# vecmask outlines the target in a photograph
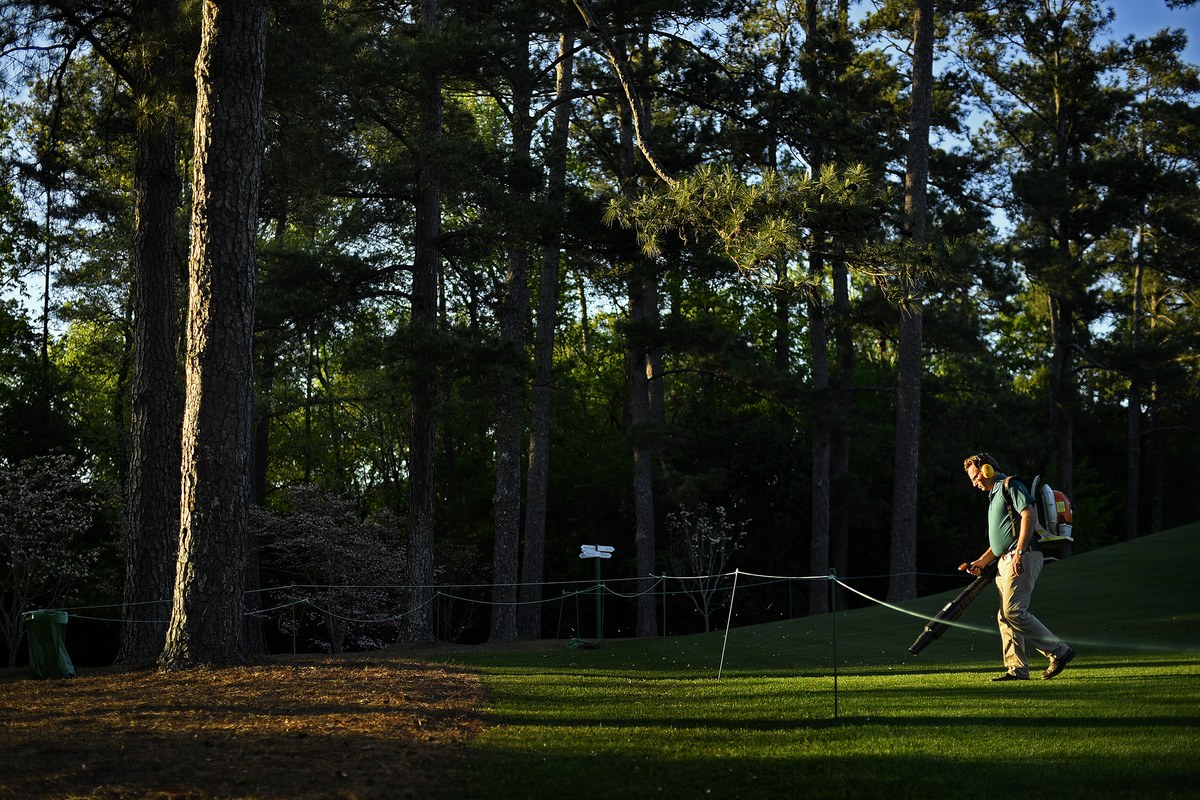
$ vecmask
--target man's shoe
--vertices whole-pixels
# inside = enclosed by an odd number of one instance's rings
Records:
[[[1024,676],[1010,672],[1006,672],[998,676],[990,679],[993,682],[1029,680],[1028,675]]]
[[[1072,661],[1076,654],[1074,650],[1068,646],[1066,653],[1059,657],[1051,657],[1049,665],[1042,675],[1042,680],[1047,680],[1055,677]]]

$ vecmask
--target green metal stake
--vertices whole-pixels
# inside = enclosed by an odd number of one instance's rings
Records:
[[[599,642],[603,637],[603,614],[602,610],[603,598],[601,575],[601,558],[594,558],[595,567],[596,589],[596,637]]]
[[[665,579],[665,574],[660,577],[660,583],[662,598],[662,633],[661,637],[664,643],[667,637],[667,593]]]
[[[838,666],[837,645],[837,630],[836,621],[837,617],[836,598],[837,575],[835,569],[829,569],[830,602],[833,642],[834,705],[834,718],[836,722],[839,718]]]
[[[601,545],[582,545],[579,558],[592,558],[596,560],[595,566],[596,622],[596,639],[603,639],[603,587],[601,573],[600,559],[611,558],[614,551],[613,546]]]

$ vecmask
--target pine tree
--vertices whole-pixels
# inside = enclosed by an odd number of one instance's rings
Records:
[[[921,424],[921,400],[923,312],[918,279],[906,275],[905,283],[909,289],[900,300],[900,340],[898,364],[898,393],[896,405],[896,427],[890,581],[887,599],[894,602],[916,597],[916,551],[918,527],[918,485]],[[905,232],[918,252],[924,248],[926,238],[927,190],[929,166],[929,142],[933,71],[934,13],[932,0],[917,0],[913,12],[912,94],[911,98],[907,166],[905,181]]]
[[[1078,349],[1087,346],[1090,324],[1098,315],[1096,288],[1101,274],[1094,247],[1129,210],[1135,193],[1119,183],[1129,173],[1117,166],[1123,155],[1107,153],[1097,146],[1128,111],[1128,94],[1114,79],[1127,56],[1124,47],[1103,38],[1113,16],[1091,0],[1020,1],[987,11],[971,11],[961,16],[968,29],[962,50],[979,102],[990,115],[984,140],[1002,159],[1007,210],[1014,228],[1010,239],[1013,256],[1048,302],[1050,339],[1049,430],[1053,453],[1020,454],[1033,466],[1043,458],[1055,464],[1055,484],[1070,496],[1073,490],[1075,416],[1080,406],[1077,373]]]
[[[134,233],[132,310],[134,342],[129,465],[126,494],[125,603],[119,660],[126,663],[151,662],[163,648],[166,632],[164,599],[170,596],[177,550],[179,523],[179,482],[181,405],[178,389],[178,276],[176,224],[181,196],[175,114],[176,98],[170,87],[176,76],[178,60],[171,38],[176,29],[178,12],[176,0],[147,0],[135,4],[134,17],[140,47],[132,71],[138,110],[135,182],[136,225]]]
[[[183,432],[182,516],[172,615],[160,664],[168,670],[206,664],[230,664],[244,660],[244,595],[250,490],[253,377],[252,345],[254,312],[257,217],[264,134],[262,108],[267,22],[266,0],[205,0],[202,7],[201,47],[197,62],[197,96],[194,153],[185,408]]]

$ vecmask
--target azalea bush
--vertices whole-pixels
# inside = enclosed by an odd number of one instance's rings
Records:
[[[393,642],[404,612],[401,606],[405,551],[398,545],[400,526],[396,517],[376,514],[365,519],[349,499],[308,485],[287,490],[276,509],[254,508],[250,522],[259,539],[261,567],[269,577],[264,607],[277,609],[279,625],[285,633],[294,634],[308,623],[317,622],[327,638],[316,647],[340,654],[349,644],[358,649],[375,649]]]
[[[98,504],[73,459],[65,456],[44,456],[11,464],[0,462],[0,603],[0,629],[7,647],[9,667],[15,666],[17,650],[24,635],[23,612],[37,608],[53,607],[61,603],[91,570],[98,558],[98,549],[86,546],[82,535],[92,526]]]

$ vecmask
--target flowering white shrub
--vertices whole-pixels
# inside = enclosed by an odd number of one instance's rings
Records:
[[[286,491],[279,510],[253,509],[249,520],[261,546],[260,565],[279,587],[269,592],[263,606],[288,609],[279,618],[282,629],[291,633],[290,627],[315,618],[323,624],[331,652],[342,652],[349,638],[360,648],[379,647],[385,637],[394,639],[402,613],[399,607],[404,571],[404,553],[398,542],[400,526],[395,518],[383,515],[364,520],[350,501],[309,484]]]
[[[0,613],[0,627],[7,646],[9,667],[15,666],[16,652],[24,633],[23,612],[39,607],[48,608],[60,603],[80,579],[88,576],[98,557],[98,549],[81,546],[80,536],[90,527],[97,504],[81,478],[73,460],[65,456],[46,456],[22,461],[12,465],[0,462]]]
[[[710,615],[723,606],[725,601],[717,602],[716,597],[724,579],[722,574],[729,559],[742,545],[747,534],[746,523],[735,523],[729,519],[726,509],[722,506],[711,507],[704,503],[697,503],[694,508],[681,508],[665,515],[670,542],[669,558],[671,566],[676,575],[687,578],[682,583],[684,593],[691,599],[704,620],[706,633],[710,628]]]

